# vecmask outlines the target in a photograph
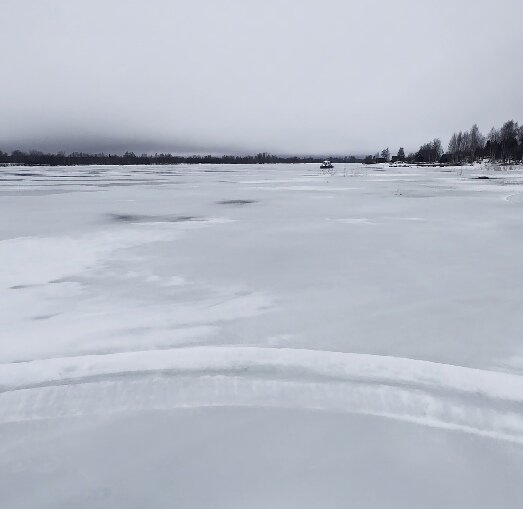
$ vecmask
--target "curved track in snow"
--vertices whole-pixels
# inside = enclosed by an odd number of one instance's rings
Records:
[[[375,415],[523,443],[523,376],[393,357],[306,350],[230,346],[226,347],[199,347],[49,359],[0,365],[0,422],[4,422],[130,411],[146,409],[157,410],[184,407],[243,406],[299,408],[335,412],[349,412]]]
[[[518,192],[508,195],[507,194],[504,198],[505,201],[510,202],[514,202],[519,203],[523,202],[523,192]]]

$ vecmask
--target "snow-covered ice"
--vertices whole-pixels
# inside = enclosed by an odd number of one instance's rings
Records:
[[[334,175],[323,175],[316,165],[28,168],[2,168],[0,176],[0,492],[2,508],[63,507],[219,507],[518,508],[523,490],[523,172],[465,168],[382,168],[339,164]]]

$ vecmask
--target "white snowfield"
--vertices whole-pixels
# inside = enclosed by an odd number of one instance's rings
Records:
[[[31,168],[0,168],[0,495],[2,508],[29,507],[263,507],[464,508],[517,507],[523,496],[523,175],[522,169],[498,170],[479,166],[460,168],[400,168],[336,164],[335,175],[322,174],[317,165]]]

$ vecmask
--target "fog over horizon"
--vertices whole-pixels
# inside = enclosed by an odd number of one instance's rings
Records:
[[[488,0],[393,1],[291,0],[285,1],[196,0],[189,2],[162,0],[2,0],[1,13],[4,21],[0,36],[0,53],[4,78],[0,83],[0,150],[22,150],[110,152],[243,153],[362,155],[389,147],[394,154],[401,145],[411,152],[433,137],[440,137],[445,148],[452,132],[477,123],[484,133],[510,119],[523,121],[523,67],[521,63],[523,4],[520,0]]]

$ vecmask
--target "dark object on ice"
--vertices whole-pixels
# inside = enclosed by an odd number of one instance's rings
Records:
[[[330,169],[334,168],[334,167],[330,160],[324,160],[320,167],[322,169]]]
[[[224,205],[240,205],[238,206],[256,203],[256,201],[254,200],[246,200],[239,199],[235,200],[225,200],[216,202],[217,204]]]
[[[476,177],[476,179],[481,180],[488,180],[491,178],[488,176],[478,176],[480,177]]]

